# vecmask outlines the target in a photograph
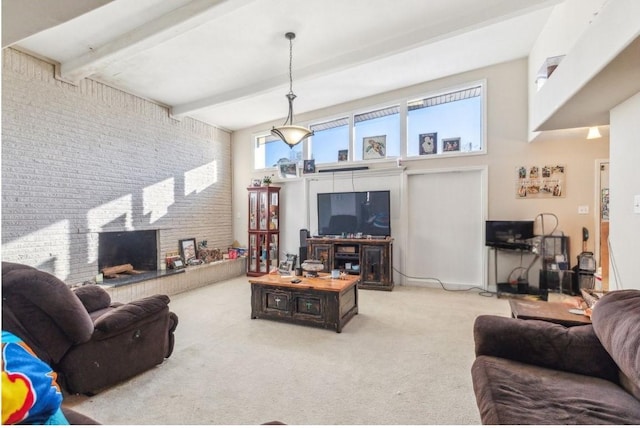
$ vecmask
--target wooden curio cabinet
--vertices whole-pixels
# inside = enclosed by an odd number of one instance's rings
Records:
[[[248,245],[247,276],[258,276],[266,274],[273,268],[279,265],[279,196],[280,188],[272,186],[248,187]]]

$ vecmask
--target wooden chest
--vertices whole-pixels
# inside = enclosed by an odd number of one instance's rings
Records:
[[[359,276],[353,275],[348,275],[343,279],[332,279],[328,276],[323,276],[316,278],[309,278],[297,277],[302,281],[298,284],[290,282],[294,277],[282,277],[278,275],[264,275],[264,276],[249,280],[252,288],[251,303],[251,315],[252,319],[261,318],[290,322],[305,325],[334,329],[340,334],[343,326],[358,312],[358,286]]]

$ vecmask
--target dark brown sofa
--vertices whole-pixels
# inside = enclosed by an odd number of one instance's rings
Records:
[[[545,321],[522,320],[488,315],[478,316],[474,326],[476,359],[471,370],[475,395],[483,424],[553,424],[557,425],[572,424],[594,425],[599,424],[640,424],[640,290],[621,290],[609,292],[599,300],[593,311],[592,325],[565,327]]]
[[[169,297],[165,295],[154,295],[125,304],[112,302],[109,294],[98,285],[83,286],[72,291],[68,286],[53,275],[22,264],[2,262],[2,318],[3,328],[21,338],[37,355],[57,372],[60,385],[70,393],[92,394],[158,365],[171,355],[178,318],[168,307]]]

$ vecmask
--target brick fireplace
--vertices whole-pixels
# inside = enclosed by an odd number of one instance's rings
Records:
[[[131,263],[136,270],[158,272],[165,256],[178,250],[181,239],[207,240],[211,248],[227,248],[233,241],[231,136],[228,132],[189,118],[178,121],[171,117],[166,107],[85,78],[76,86],[55,80],[55,65],[7,47],[3,52],[2,72],[3,112],[2,137],[2,260],[26,264],[49,272],[65,282],[74,285],[93,280],[104,265]],[[187,275],[171,275],[162,280],[181,282],[171,285],[182,289],[193,286],[185,283]],[[110,238],[126,238],[125,243],[113,243]],[[192,282],[198,275],[189,275]]]
[[[117,278],[104,278],[103,283],[110,286],[119,286],[143,281],[167,274],[158,270],[158,230],[142,230],[135,231],[100,232],[98,236],[98,274],[104,268],[128,264],[132,265],[135,273],[129,273],[119,274]]]
[[[157,257],[158,253],[158,230],[144,230],[140,231],[99,232],[98,255],[98,270],[108,267],[126,264],[131,264],[135,270],[150,271],[154,271],[158,269]]]

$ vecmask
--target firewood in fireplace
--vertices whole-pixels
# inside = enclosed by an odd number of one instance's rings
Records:
[[[112,278],[117,277],[119,273],[129,273],[134,271],[132,264],[125,264],[109,267],[102,268],[102,272],[105,278]]]

